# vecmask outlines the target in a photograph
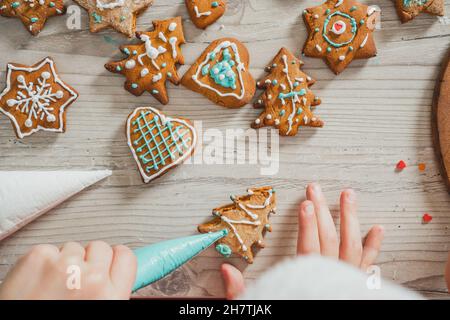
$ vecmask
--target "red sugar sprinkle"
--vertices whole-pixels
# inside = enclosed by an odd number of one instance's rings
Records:
[[[401,160],[397,163],[396,168],[398,170],[402,170],[406,167],[406,163],[402,160]]]
[[[424,223],[428,223],[432,221],[433,217],[427,213],[425,213],[422,218]]]

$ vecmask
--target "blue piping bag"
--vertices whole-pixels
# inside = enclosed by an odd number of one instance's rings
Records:
[[[161,242],[137,249],[134,252],[137,258],[137,271],[136,280],[133,288],[133,292],[154,282],[161,279],[176,269],[190,260],[217,241],[228,234],[228,230],[225,229],[221,231],[174,239]]]

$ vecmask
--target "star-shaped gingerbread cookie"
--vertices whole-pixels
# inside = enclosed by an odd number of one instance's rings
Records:
[[[19,138],[22,138],[40,130],[54,132],[65,132],[66,109],[77,99],[78,95],[74,89],[61,80],[57,74],[54,61],[48,57],[33,66],[27,66],[19,64],[8,64],[7,71],[6,87],[0,95],[0,112],[9,117]]]
[[[32,35],[36,35],[40,33],[49,17],[59,15],[63,15],[66,11],[63,0],[0,0],[0,15],[6,17],[15,17],[20,19],[26,28]]]
[[[153,21],[154,31],[148,32],[137,32],[136,36],[143,43],[134,45],[125,45],[120,47],[121,51],[128,57],[120,61],[107,63],[104,67],[111,72],[124,75],[127,79],[124,85],[125,89],[137,96],[141,96],[146,90],[150,93],[159,101],[163,104],[167,104],[169,101],[166,88],[166,81],[168,80],[177,86],[180,81],[177,71],[176,64],[184,64],[184,58],[180,47],[185,41],[181,17],[178,17],[166,20]]]
[[[134,34],[136,29],[136,17],[146,9],[153,3],[153,0],[73,0],[88,11],[90,22],[90,31],[94,33],[108,28],[112,28],[121,33],[126,35],[131,38]]]
[[[307,56],[326,59],[325,60],[335,74],[339,74],[350,64],[353,59],[362,59],[376,56],[377,51],[373,37],[373,32],[376,26],[380,13],[377,7],[364,5],[354,0],[328,0],[319,6],[306,9],[303,13],[303,17],[309,33],[308,37],[303,49],[303,53]]]
[[[407,22],[413,19],[422,12],[425,12],[433,15],[442,16],[444,15],[444,0],[396,0],[396,6],[398,14],[402,22],[403,23]]]

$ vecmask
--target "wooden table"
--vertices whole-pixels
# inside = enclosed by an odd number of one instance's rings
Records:
[[[111,31],[92,35],[87,30],[87,15],[82,11],[82,30],[68,30],[65,17],[52,18],[39,38],[30,37],[18,20],[0,18],[0,66],[12,61],[30,65],[49,55],[55,59],[62,78],[78,90],[81,97],[68,111],[68,131],[64,134],[48,134],[41,132],[22,140],[16,139],[9,121],[5,116],[0,117],[0,170],[88,169],[107,168],[114,170],[112,177],[73,198],[0,243],[0,280],[4,277],[11,265],[34,244],[45,243],[60,244],[67,241],[87,241],[99,239],[115,244],[121,243],[134,247],[167,239],[196,233],[196,225],[209,218],[213,207],[228,203],[229,193],[240,194],[249,186],[272,185],[278,190],[278,214],[272,217],[274,232],[267,236],[268,247],[257,255],[255,263],[249,266],[237,258],[229,260],[244,271],[249,283],[274,263],[294,255],[297,235],[297,206],[304,197],[305,185],[312,181],[320,181],[336,216],[339,190],[352,186],[360,196],[360,219],[364,233],[372,224],[384,224],[386,237],[378,262],[385,277],[433,297],[447,297],[443,274],[450,238],[450,199],[440,175],[432,144],[430,115],[433,92],[440,64],[449,49],[450,30],[449,21],[424,14],[407,24],[400,25],[392,0],[371,1],[382,7],[382,29],[375,34],[379,55],[367,61],[355,61],[340,76],[335,76],[321,60],[304,58],[304,70],[318,80],[313,89],[323,102],[316,112],[327,123],[323,129],[305,129],[296,137],[280,139],[280,169],[276,176],[262,176],[257,165],[185,165],[148,185],[143,185],[126,143],[124,125],[127,116],[136,106],[151,105],[163,109],[166,113],[203,121],[203,129],[247,128],[260,112],[248,106],[235,111],[213,105],[203,97],[182,87],[169,86],[170,104],[162,107],[152,96],[134,97],[122,88],[124,78],[105,71],[103,64],[113,58],[121,58],[117,45],[128,42],[124,37]],[[183,48],[187,65],[180,69],[181,75],[212,40],[227,36],[237,37],[247,45],[251,55],[251,71],[256,78],[262,76],[264,67],[283,45],[299,54],[306,37],[306,29],[301,17],[302,9],[315,5],[318,1],[274,0],[231,0],[225,17],[205,31],[196,29],[188,19],[183,0],[155,0],[155,5],[138,19],[138,30],[148,30],[152,20],[182,15],[187,43]],[[212,248],[167,278],[138,293],[144,295],[223,297],[223,286],[218,269],[223,260]],[[395,172],[395,165],[402,158],[409,165],[402,173]],[[433,221],[425,225],[420,222],[425,211],[433,216]],[[425,172],[418,171],[417,163],[427,163]],[[0,86],[4,86],[5,72],[1,67]],[[450,1],[446,0],[446,11],[450,14]]]

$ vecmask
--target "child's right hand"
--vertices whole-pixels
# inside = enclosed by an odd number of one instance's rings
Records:
[[[0,286],[0,299],[19,299],[23,300],[34,299],[53,299],[57,300],[76,299],[129,299],[136,274],[136,257],[130,249],[121,245],[112,247],[101,241],[90,242],[84,249],[80,244],[72,242],[67,243],[60,249],[51,245],[39,245],[32,248],[29,253],[22,257],[10,271]]]

